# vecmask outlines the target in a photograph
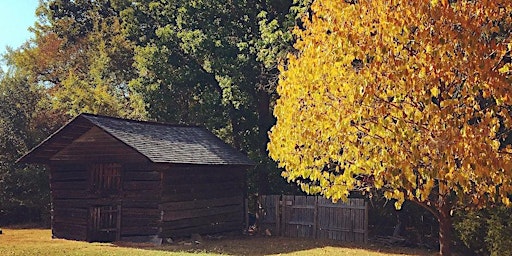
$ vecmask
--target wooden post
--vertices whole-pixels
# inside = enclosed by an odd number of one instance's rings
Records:
[[[244,213],[245,217],[244,219],[245,223],[244,227],[245,225],[245,231],[243,232],[247,232],[249,227],[249,216],[248,212],[249,214],[248,207],[248,198],[245,198],[244,201]]]
[[[277,195],[274,197],[275,209],[275,215],[276,229],[276,233],[277,235],[281,235],[281,230],[280,213],[280,197],[281,196]]]
[[[117,216],[116,231],[116,241],[120,241],[121,233],[121,215],[122,217],[121,210],[121,205],[120,202],[117,206]]]
[[[315,196],[314,205],[313,222],[313,238],[315,239],[319,236],[317,235],[318,233],[318,196]]]
[[[281,232],[282,236],[287,236],[287,230],[288,228],[286,214],[287,214],[286,207],[287,200],[287,196],[283,195],[282,198],[280,205],[281,203]]]
[[[368,230],[368,202],[365,201],[364,206],[365,204],[364,215],[364,243],[367,244],[368,242],[369,231]]]

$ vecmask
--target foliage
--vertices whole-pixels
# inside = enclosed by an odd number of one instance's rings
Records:
[[[41,89],[33,85],[20,73],[8,73],[0,78],[0,204],[0,224],[4,225],[19,222],[33,221],[49,223],[49,219],[41,219],[49,216],[48,176],[44,168],[21,166],[16,165],[15,161],[22,155],[37,141],[43,139],[40,135],[45,125],[38,122],[37,115],[40,109]]]
[[[456,215],[456,220],[454,226],[458,237],[465,245],[475,253],[479,255],[489,255],[485,241],[485,236],[488,230],[486,221],[488,217],[487,211],[483,210],[471,210],[473,211],[462,212]]]
[[[9,104],[9,114],[2,117],[2,146],[2,179],[0,201],[3,209],[29,204],[44,212],[48,212],[48,178],[43,168],[14,165],[14,161],[78,113],[85,112],[139,119],[150,119],[167,122],[203,125],[236,147],[246,152],[260,164],[249,175],[248,184],[251,192],[273,190],[277,193],[293,189],[279,177],[275,164],[266,154],[267,133],[274,121],[271,111],[275,97],[275,84],[277,80],[277,63],[291,48],[293,39],[291,31],[301,13],[308,8],[308,1],[298,1],[294,4],[291,0],[273,1],[238,1],[226,3],[222,1],[185,1],[71,0],[42,0],[37,11],[38,20],[31,29],[35,36],[18,49],[10,50],[2,60],[9,68],[9,74],[0,75],[21,81],[2,80],[13,88],[7,89],[10,99],[2,103],[2,110]]]
[[[318,193],[334,200],[346,199],[351,190],[373,186],[384,190],[387,198],[397,199],[396,208],[400,208],[405,199],[412,200],[432,212],[440,222],[441,254],[450,254],[451,212],[459,207],[478,207],[489,201],[509,204],[508,195],[512,190],[512,148],[506,144],[511,124],[509,62],[512,2],[508,1],[364,1],[317,1],[313,2],[311,18],[304,20],[305,29],[296,31],[299,39],[295,46],[300,53],[290,56],[279,82],[278,91],[280,97],[274,111],[278,123],[271,130],[269,147],[270,154],[285,170],[282,175],[290,181],[297,182],[305,192]]]
[[[135,43],[134,65],[138,72],[138,76],[130,82],[129,86],[143,97],[149,118],[168,122],[204,125],[236,148],[248,153],[250,157],[260,164],[251,175],[250,184],[258,183],[259,192],[268,193],[272,184],[281,179],[268,170],[276,170],[275,163],[268,158],[265,146],[268,140],[267,132],[275,121],[271,114],[275,93],[275,84],[277,80],[277,60],[291,48],[292,37],[291,32],[300,11],[307,7],[307,2],[298,2],[290,12],[292,1],[183,1],[179,0],[169,2],[141,0],[137,1],[117,1],[117,7],[122,18],[122,25],[127,37]]]
[[[50,100],[54,109],[67,114],[69,118],[83,112],[135,118],[139,119],[145,116],[144,105],[139,95],[129,90],[127,84],[135,76],[132,70],[134,45],[122,33],[120,19],[108,1],[43,1],[38,9],[39,20],[36,24],[34,29],[35,39],[16,51],[11,51],[10,64],[18,68],[23,69],[39,83],[50,89],[46,92],[50,94]]]
[[[512,234],[512,209],[504,206],[499,206],[478,210],[472,210],[464,212],[458,216],[459,221],[455,225],[456,230],[461,240],[466,246],[479,255],[510,255],[512,252],[512,244],[509,238]]]

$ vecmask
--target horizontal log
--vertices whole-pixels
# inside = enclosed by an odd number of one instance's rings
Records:
[[[83,181],[63,181],[57,182],[55,181],[50,184],[50,188],[53,190],[85,190],[89,188],[89,184],[85,181],[81,180]]]
[[[237,189],[242,190],[243,182],[239,181],[235,182],[224,182],[204,184],[196,184],[191,180],[187,182],[179,185],[166,186],[164,185],[162,189],[164,194],[167,193],[197,193],[213,191],[219,190],[230,189]]]
[[[150,218],[154,217],[159,219],[161,214],[161,211],[157,209],[136,208],[135,208],[122,208],[121,211],[122,215],[122,219],[135,217],[136,218]]]
[[[77,216],[86,217],[88,213],[87,209],[81,208],[75,208],[67,207],[69,208],[54,209],[53,214],[56,215],[68,215]]]
[[[178,202],[172,202],[162,203],[159,208],[163,210],[184,210],[202,208],[222,206],[229,205],[239,205],[244,203],[242,194],[236,196],[226,197],[209,199],[201,200],[197,200]]]
[[[141,208],[154,209],[158,209],[159,207],[159,201],[157,200],[130,200],[124,199],[122,203],[122,207],[125,208]]]
[[[149,162],[149,160],[145,160],[137,163],[132,163],[128,165],[124,165],[122,169],[126,172],[152,172],[154,171],[159,172],[158,169],[158,165],[153,163]]]
[[[172,221],[162,222],[161,226],[163,230],[173,230],[186,228],[197,227],[195,226],[215,225],[216,223],[231,222],[236,222],[243,223],[243,216],[242,212],[233,212],[231,213],[220,214],[188,219],[184,219]]]
[[[175,202],[184,201],[201,200],[208,199],[219,198],[237,195],[243,195],[244,191],[239,188],[230,187],[220,190],[208,190],[201,192],[196,192],[192,193],[188,192],[180,193],[162,193],[162,202]]]
[[[54,200],[59,199],[82,199],[91,198],[92,196],[90,192],[86,190],[82,190],[64,189],[53,189],[52,187],[51,194],[51,195]]]
[[[160,172],[156,171],[127,171],[123,173],[123,180],[126,181],[156,181],[160,182]]]
[[[227,205],[229,206],[213,207],[211,208],[197,209],[178,211],[164,211],[162,221],[172,221],[182,219],[187,219],[206,216],[220,214],[225,214],[229,213],[238,212],[242,213],[244,209],[242,205]]]
[[[123,184],[123,190],[129,191],[140,190],[151,190],[160,191],[160,182],[158,181],[124,181]]]
[[[52,201],[52,205],[53,209],[59,209],[74,208],[78,208],[87,209],[88,208],[90,204],[88,201],[89,200],[75,199],[55,199]]]
[[[160,192],[152,189],[153,190],[134,190],[124,191],[122,192],[123,196],[123,199],[128,200],[148,200],[152,201],[155,200],[159,200],[160,196]]]
[[[53,174],[65,173],[70,172],[87,171],[88,167],[87,168],[87,164],[82,164],[74,162],[73,163],[59,162],[51,162],[53,163],[49,165],[51,170],[50,172],[53,176]]]
[[[152,216],[134,217],[126,217],[126,215],[124,219],[123,217],[121,221],[121,226],[122,228],[127,227],[141,227],[147,226],[158,227],[160,224],[160,218],[159,216],[155,216],[151,217]]]
[[[236,231],[241,231],[243,227],[241,222],[227,222],[225,223],[221,223],[217,225],[204,225],[191,228],[178,229],[174,230],[163,230],[159,233],[161,237],[185,237],[189,236],[194,233],[203,234],[212,234],[225,232]]]
[[[88,180],[88,172],[85,170],[81,170],[77,171],[73,171],[57,172],[52,172],[51,175],[51,182],[68,181],[84,181],[84,182]]]
[[[58,157],[52,158],[52,160],[59,161],[68,161],[87,162],[91,163],[96,162],[111,162],[134,163],[142,161],[147,159],[141,159],[139,155],[115,154],[100,153],[98,154],[83,153],[79,153],[76,155],[68,155],[57,158]]]
[[[80,217],[68,215],[69,216],[63,215],[53,215],[53,219],[55,222],[74,223],[72,224],[83,225],[87,225],[88,223],[88,217]]]
[[[75,208],[85,208],[87,209],[92,206],[99,206],[103,205],[105,206],[112,205],[116,205],[121,203],[118,199],[112,198],[94,198],[90,199],[57,199],[52,201],[52,206],[53,204],[54,209]]]
[[[234,174],[230,172],[216,172],[214,169],[209,171],[197,172],[192,172],[178,173],[174,172],[166,173],[164,170],[164,175],[163,184],[168,185],[178,185],[184,183],[190,183],[192,182],[196,184],[205,184],[223,182],[230,182],[244,180],[245,174]]]

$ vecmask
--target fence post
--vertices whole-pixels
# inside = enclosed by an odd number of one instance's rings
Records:
[[[368,242],[368,235],[369,237],[368,230],[368,203],[366,200],[364,203],[365,207],[364,212],[365,210],[364,221],[364,243],[367,244]]]
[[[249,217],[248,202],[248,198],[244,198],[244,221],[245,223],[244,228],[244,232],[247,232],[249,227]]]
[[[314,212],[313,215],[313,237],[316,239],[318,235],[318,216],[318,196],[315,196]]]
[[[281,234],[281,227],[280,210],[280,195],[276,195],[274,198],[275,208],[275,212],[276,230],[276,234],[280,236]]]

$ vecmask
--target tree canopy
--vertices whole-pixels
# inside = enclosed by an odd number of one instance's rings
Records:
[[[43,168],[14,165],[15,160],[50,134],[72,117],[82,112],[145,120],[205,126],[232,146],[247,153],[258,165],[256,169],[250,171],[248,183],[250,192],[280,192],[291,188],[279,176],[276,165],[266,153],[267,133],[275,121],[272,115],[278,71],[277,64],[292,47],[293,37],[291,32],[301,14],[308,9],[310,0],[250,1],[224,1],[90,0],[42,0],[36,12],[38,19],[32,28],[33,38],[17,49],[10,49],[2,59],[10,70],[0,73],[0,97],[8,100],[0,101],[0,171],[0,216],[21,205],[32,204],[21,193],[8,191],[16,189],[32,193],[33,199],[48,210],[48,185]],[[26,189],[25,184],[36,184],[33,190]]]
[[[509,194],[512,190],[512,149],[509,144],[509,131],[512,125],[510,65],[512,6],[511,1],[338,1],[318,0],[313,3],[311,16],[304,20],[304,30],[296,29],[298,55],[290,55],[287,65],[283,67],[278,89],[279,98],[274,111],[278,123],[271,130],[268,148],[271,156],[285,169],[282,174],[287,180],[297,182],[307,193],[319,193],[334,200],[346,199],[351,190],[366,190],[370,187],[383,188],[386,197],[396,199],[397,209],[406,199],[414,201],[430,210],[440,221],[441,254],[450,254],[451,212],[461,207],[480,207],[489,202],[502,202],[510,205]]]

